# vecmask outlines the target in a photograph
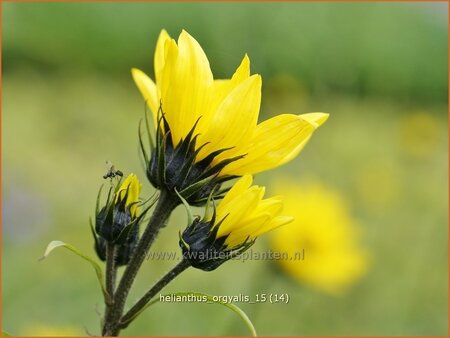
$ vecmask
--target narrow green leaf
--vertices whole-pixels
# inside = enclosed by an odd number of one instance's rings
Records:
[[[150,127],[150,124],[148,116],[149,114],[147,110],[148,106],[146,101],[145,106],[145,114],[144,112],[146,130],[147,132],[148,140],[150,147],[150,148],[152,152],[155,148],[155,146],[153,140],[153,135],[152,130],[156,130],[156,126],[153,128]]]
[[[100,187],[99,191],[97,195],[95,211],[95,215],[97,216],[98,215],[100,211],[100,207],[99,207],[100,205],[101,193],[104,186],[104,185],[103,183]]]
[[[214,175],[213,175],[205,178],[189,186],[180,192],[180,194],[187,198],[188,198],[198,191],[210,181],[214,178]]]
[[[214,303],[222,305],[228,308],[237,314],[245,324],[253,337],[257,336],[256,330],[254,326],[249,318],[245,312],[237,306],[233,304],[214,300],[214,297],[211,295],[199,292],[179,292],[163,295],[162,297],[173,295],[178,296],[190,296],[188,295],[197,296],[202,296],[200,297],[206,296],[209,303]],[[152,305],[160,302],[160,297],[156,297],[145,306],[142,310],[133,317],[126,323],[121,323],[126,325],[132,321],[145,310]]]
[[[108,192],[107,199],[105,205],[105,207],[110,205],[111,194],[113,190],[114,186],[113,188],[112,182]]]
[[[189,204],[179,193],[175,187],[175,192],[182,202],[186,210],[188,219],[188,223],[187,226],[190,226],[193,222],[193,216],[192,211]]]
[[[89,219],[89,223],[91,231],[92,234],[95,242],[95,247],[98,247],[98,239],[92,220],[91,216]]]
[[[118,183],[115,183],[114,192],[114,194],[118,194],[117,193],[121,187],[122,180],[124,179],[123,176],[116,176],[116,181],[114,181]],[[118,177],[118,181],[117,179]]]
[[[158,153],[158,179],[162,182],[166,182],[166,176],[165,178],[166,168],[166,151],[167,137],[171,137],[170,133],[165,133],[162,139],[162,142],[159,148],[157,149]]]
[[[2,331],[2,335],[3,337],[12,336],[12,335],[7,332],[3,330]]]
[[[206,203],[204,215],[203,219],[206,220],[210,220],[215,212],[216,208],[215,201],[213,198],[214,193],[215,195],[215,189],[212,189],[206,201]],[[213,211],[212,214],[210,210],[211,208],[211,204],[212,206]]]
[[[39,259],[40,260],[44,259],[55,249],[59,247],[63,247],[67,249],[88,262],[89,262],[94,269],[98,280],[105,298],[105,299],[109,299],[109,296],[107,292],[103,283],[104,278],[103,277],[103,273],[101,268],[99,264],[91,258],[83,253],[73,246],[64,242],[56,240],[49,243],[45,251],[44,256]]]
[[[140,120],[139,123],[138,131],[139,143],[142,154],[144,158],[145,164],[148,165],[149,161],[149,157],[145,149],[145,147],[143,143],[142,136],[142,129],[141,131],[142,120]]]

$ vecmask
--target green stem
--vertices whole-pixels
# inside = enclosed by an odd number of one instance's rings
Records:
[[[168,218],[179,202],[179,200],[163,190],[160,195],[158,202],[146,228],[138,244],[132,257],[125,270],[114,295],[114,301],[113,306],[108,316],[104,318],[103,336],[116,336],[120,333],[119,322],[123,312],[128,294],[132,285],[141,266],[147,255],[148,250],[157,236],[160,230],[165,224]]]
[[[154,286],[150,288],[142,298],[138,300],[135,304],[122,318],[120,327],[125,328],[145,309],[150,300],[168,284],[182,272],[187,269],[191,265],[188,261],[184,259],[173,268],[157,282]]]

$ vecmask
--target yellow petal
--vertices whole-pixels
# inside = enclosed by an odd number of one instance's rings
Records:
[[[213,93],[219,96],[218,94],[222,94],[222,99],[226,97],[231,91],[235,87],[250,77],[250,59],[246,53],[240,64],[233,75],[231,79],[220,79],[214,80],[213,86],[215,86],[217,90]]]
[[[247,154],[245,158],[230,164],[222,170],[221,175],[232,174],[241,175],[247,173],[256,173],[277,167],[293,159],[303,148],[317,128],[327,120],[329,114],[319,113],[312,113],[302,115],[282,114],[263,122],[256,127],[255,132],[247,150]]]
[[[253,239],[252,235],[255,231],[257,229],[263,224],[270,222],[270,216],[266,214],[263,214],[251,219],[244,223],[241,223],[238,228],[237,228],[231,232],[225,241],[226,246],[229,248],[235,247],[243,243],[249,239]]]
[[[273,197],[266,199],[262,200],[259,204],[257,208],[254,212],[254,213],[258,213],[260,214],[265,213],[274,216],[278,215],[282,210],[283,208],[283,198],[280,196],[273,196]]]
[[[170,37],[166,30],[163,29],[160,33],[157,41],[154,58],[154,65],[155,79],[157,84],[160,83],[161,79],[161,73],[163,69],[165,62],[165,47],[166,41],[170,41]]]
[[[329,114],[325,113],[317,112],[313,112],[315,113],[308,113],[299,115],[305,120],[312,124],[317,128],[327,121]]]
[[[230,233],[225,242],[226,245],[230,248],[234,247],[243,243],[247,240],[252,240],[266,233],[291,222],[295,219],[290,216],[281,216],[273,217],[273,215],[266,214],[262,214],[242,224]]]
[[[220,204],[217,208],[217,221],[224,219],[218,230],[217,237],[221,237],[222,236],[230,233],[238,227],[240,220],[244,217],[246,213],[256,208],[258,204],[261,200],[264,195],[265,187],[252,186],[252,187],[242,194],[230,202],[225,206]]]
[[[222,98],[225,98],[231,91],[235,87],[250,77],[250,60],[246,53],[240,64],[233,75],[231,79],[218,79],[214,80],[213,86],[216,86],[217,91],[213,94],[221,94]]]
[[[231,79],[222,79],[214,80],[211,89],[209,93],[208,102],[205,107],[204,113],[198,125],[197,130],[200,134],[204,135],[211,126],[211,120],[219,106],[223,101],[231,92],[231,91],[250,76],[250,61],[247,55],[245,55],[240,65],[236,70]],[[199,143],[202,142],[209,142],[204,138],[200,137]]]
[[[197,41],[186,32],[184,30],[179,37],[177,46],[172,42],[166,41],[165,45],[166,51],[166,56],[164,68],[162,74],[162,85],[161,90],[163,109],[172,131],[172,139],[176,145],[182,137],[185,137],[196,121],[205,112],[204,108],[208,99],[208,89],[212,86],[213,78],[207,58]]]
[[[246,213],[238,221],[238,225],[233,230],[225,243],[229,246],[237,245],[235,243],[239,244],[243,242],[247,239],[253,239],[275,227],[283,225],[276,221],[275,220],[282,210],[283,206],[282,198],[279,196],[278,196],[260,201],[255,209],[251,210],[249,208]]]
[[[138,202],[142,186],[135,174],[129,174],[123,182],[119,188],[117,194],[116,192],[116,197],[115,201],[117,202],[120,198],[124,198],[128,190],[126,203],[126,207],[131,205],[130,211],[133,216],[136,216],[138,209],[137,202]]]
[[[231,82],[235,85],[236,85],[247,79],[250,75],[250,60],[247,54],[245,54],[243,60],[242,60],[240,65],[235,72],[232,77]]]
[[[165,59],[164,65],[160,74],[160,79],[158,79],[158,88],[160,97],[164,98],[168,89],[171,84],[171,80],[174,69],[177,63],[178,53],[178,47],[174,39],[170,39],[165,41],[164,48],[164,61]]]
[[[274,218],[269,222],[263,226],[258,229],[253,235],[254,237],[252,238],[255,238],[263,234],[290,223],[294,221],[294,217],[288,216],[278,216]]]
[[[215,111],[219,105],[230,93],[233,89],[245,80],[250,77],[250,61],[247,55],[245,55],[239,66],[236,70],[231,79],[226,80],[222,79],[214,80],[212,90],[210,94],[211,96],[211,100],[209,103],[208,107],[211,113]]]
[[[210,142],[207,146],[204,147],[199,155],[199,159],[204,157],[214,150],[231,147],[238,148],[249,143],[249,137],[254,132],[259,112],[261,97],[261,77],[258,75],[253,75],[234,88],[232,92],[226,97],[212,117],[209,128],[199,138],[199,143]],[[216,157],[213,163],[214,164],[229,156],[229,152],[225,152]]]
[[[225,196],[220,203],[221,208],[225,207],[230,202],[249,189],[252,183],[253,179],[251,175],[245,175],[239,179],[226,194]]]
[[[155,83],[143,72],[141,70],[134,68],[131,69],[133,79],[138,88],[148,105],[152,113],[155,124],[156,126],[157,114],[159,106],[157,90]]]

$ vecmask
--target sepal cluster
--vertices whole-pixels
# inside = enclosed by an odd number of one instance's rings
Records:
[[[215,209],[211,218],[207,220],[206,216],[202,219],[199,217],[195,218],[191,224],[179,235],[179,244],[182,250],[183,258],[189,262],[194,267],[206,271],[212,271],[228,260],[241,254],[253,245],[256,240],[246,240],[240,244],[232,247],[227,246],[226,242],[227,236],[218,237],[218,231],[224,219],[217,221]]]
[[[227,189],[220,189],[223,183],[238,177],[234,175],[219,175],[222,169],[231,163],[245,157],[245,154],[221,160],[217,163],[214,161],[220,154],[232,148],[227,148],[216,150],[201,160],[197,160],[198,155],[207,143],[199,145],[197,141],[199,134],[195,131],[201,116],[192,127],[187,135],[183,138],[175,146],[171,133],[171,129],[160,105],[158,116],[158,126],[156,130],[156,141],[154,142],[150,139],[150,156],[148,156],[143,145],[142,137],[140,132],[140,143],[142,152],[146,163],[146,173],[147,177],[153,186],[160,190],[164,190],[177,198],[177,191],[190,205],[197,206],[204,206],[210,194],[217,199],[222,198]],[[151,133],[147,122],[147,133]]]

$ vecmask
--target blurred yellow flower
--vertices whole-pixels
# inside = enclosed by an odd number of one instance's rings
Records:
[[[420,159],[432,155],[443,140],[440,136],[441,132],[441,123],[447,124],[446,120],[441,122],[432,114],[423,112],[419,112],[417,113],[409,114],[401,118],[399,122],[399,128],[400,144],[403,150],[409,155]],[[442,130],[445,132],[446,128]]]
[[[377,158],[376,160],[368,160],[361,164],[354,174],[355,186],[356,192],[358,197],[358,201],[363,207],[369,211],[385,212],[386,210],[395,206],[401,190],[401,178],[395,165],[389,160],[381,158]]]
[[[289,114],[282,114],[261,123],[257,124],[260,107],[262,79],[258,74],[250,75],[250,60],[246,54],[231,79],[221,80],[214,79],[208,60],[202,48],[195,39],[183,30],[176,43],[164,29],[158,38],[154,60],[155,82],[138,69],[132,69],[132,75],[135,82],[153,113],[153,120],[157,123],[160,104],[169,128],[174,148],[178,146],[195,126],[196,162],[206,159],[206,164],[212,168],[219,167],[218,176],[253,174],[279,166],[293,159],[302,149],[316,129],[327,120],[329,114],[313,113],[299,115]]]
[[[57,337],[78,336],[87,336],[86,332],[82,332],[82,331],[72,326],[61,326],[42,323],[34,323],[27,326],[24,331],[23,336],[30,336],[37,337],[35,336],[44,337]]]
[[[328,190],[318,183],[298,185],[294,182],[285,180],[276,184],[276,191],[283,193],[285,207],[283,214],[294,216],[295,220],[291,223],[275,231],[271,237],[271,249],[279,253],[287,252],[287,259],[277,261],[286,272],[296,279],[329,294],[338,295],[343,293],[349,286],[367,272],[367,253],[360,248],[358,226],[349,214],[347,207],[343,199],[338,193]],[[299,253],[304,249],[304,260],[299,259]]]

